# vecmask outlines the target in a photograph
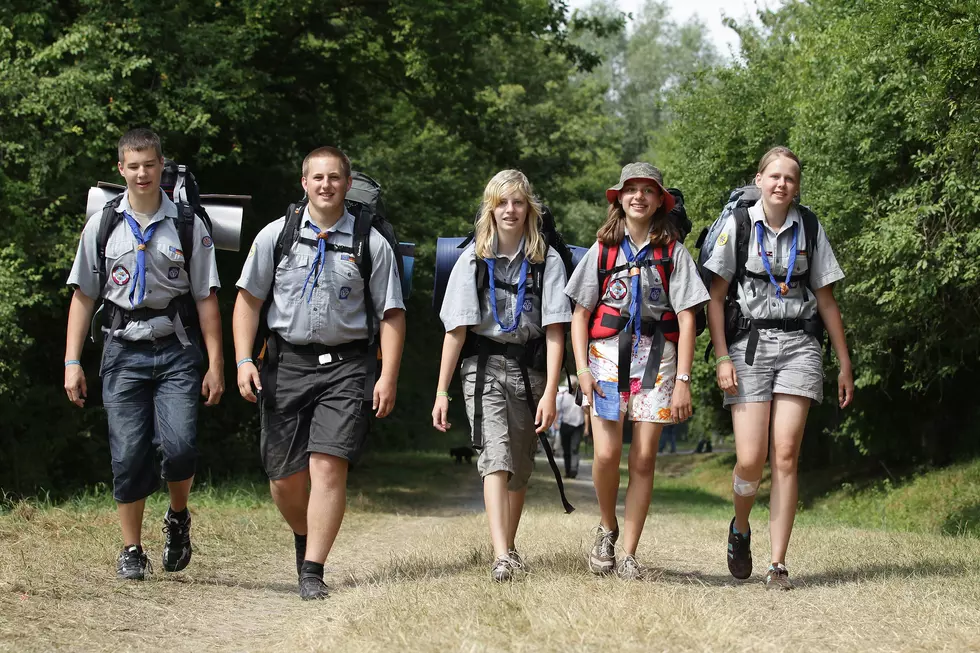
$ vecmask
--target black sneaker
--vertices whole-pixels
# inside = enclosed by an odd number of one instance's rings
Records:
[[[121,579],[130,580],[144,580],[147,574],[153,572],[148,559],[141,546],[137,545],[131,545],[124,548],[117,559],[117,577]]]
[[[301,599],[305,601],[326,599],[329,596],[328,589],[322,578],[308,572],[307,574],[300,577],[299,584],[299,594]]]
[[[163,562],[163,569],[168,572],[175,572],[183,570],[190,562],[192,551],[190,536],[191,519],[189,511],[184,519],[178,518],[169,507],[164,519],[163,531],[166,535],[162,558]]]
[[[785,591],[791,590],[795,587],[789,579],[788,572],[785,566],[781,563],[774,563],[769,566],[767,572],[765,582],[766,589],[782,590]]]
[[[751,528],[748,534],[744,535],[736,531],[734,526],[735,518],[733,517],[729,527],[727,552],[728,566],[730,573],[737,579],[743,580],[749,578],[752,572],[752,562],[750,546],[751,534]]]

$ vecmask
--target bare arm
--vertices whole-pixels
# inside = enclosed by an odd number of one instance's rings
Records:
[[[94,310],[95,300],[87,296],[76,288],[71,299],[69,310],[66,340],[65,361],[74,360],[80,360],[85,338]],[[80,365],[74,364],[65,366],[65,388],[68,398],[79,407],[83,407],[87,396],[87,388],[84,371]]]
[[[439,380],[437,386],[437,392],[432,413],[434,428],[444,432],[452,426],[447,420],[449,400],[448,396],[439,396],[443,393],[447,393],[461,353],[466,337],[467,326],[460,326],[446,333],[444,340],[440,364]]]
[[[727,357],[729,353],[725,333],[725,302],[729,287],[729,283],[722,277],[714,274],[709,292],[710,296],[707,313],[711,339],[715,351],[716,359]],[[736,395],[738,391],[737,373],[730,359],[716,363],[716,377],[719,387],[726,393],[730,395]]]
[[[222,337],[220,315],[217,297],[213,289],[208,297],[196,302],[201,332],[208,355],[209,367],[203,379],[201,392],[206,399],[205,405],[212,406],[219,402],[224,390]]]
[[[260,317],[263,300],[252,295],[244,289],[240,289],[234,306],[232,324],[236,363],[251,357]],[[237,383],[241,396],[251,402],[256,403],[257,399],[253,391],[253,385],[256,392],[262,390],[257,367],[253,362],[247,362],[237,367]]]
[[[556,412],[556,398],[558,383],[561,371],[564,351],[564,327],[562,323],[551,324],[546,327],[547,369],[547,378],[546,387],[537,407],[535,423],[539,426],[535,432],[540,433],[547,430],[555,420]]]
[[[583,403],[591,404],[593,391],[597,392],[604,397],[601,389],[595,382],[590,373],[578,374],[579,371],[588,369],[589,329],[589,320],[592,313],[586,308],[577,304],[572,317],[571,328],[571,339],[579,385],[583,394]]]
[[[840,365],[838,380],[839,406],[843,408],[849,405],[853,398],[854,389],[852,365],[847,347],[844,328],[839,306],[833,294],[832,284],[819,289],[815,291],[818,312],[830,337],[832,345]]]
[[[685,374],[689,376],[692,368],[696,335],[695,330],[695,317],[693,309],[686,309],[677,314],[679,333],[679,340],[677,348],[677,375]],[[676,422],[683,422],[691,416],[692,410],[690,381],[686,382],[677,380],[675,384],[671,399],[671,417]]]
[[[394,407],[397,390],[397,384],[406,333],[406,318],[404,309],[389,309],[385,313],[379,327],[379,335],[382,358],[382,368],[381,375],[374,387],[373,408],[376,412],[377,417],[382,418],[388,415]]]

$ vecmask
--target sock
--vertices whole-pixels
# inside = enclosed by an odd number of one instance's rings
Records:
[[[186,506],[182,511],[177,512],[171,507],[168,508],[168,516],[173,519],[179,522],[185,522],[189,517],[189,512]]]
[[[309,561],[303,561],[301,568],[301,577],[313,576],[322,579],[324,571],[324,566],[325,565]]]
[[[294,543],[295,547],[297,571],[298,575],[301,574],[303,562],[304,562],[307,542],[307,535],[300,535],[294,532]]]
[[[733,521],[732,524],[732,533],[741,535],[744,537],[748,537],[751,532],[750,528],[747,533],[742,533],[738,530]]]

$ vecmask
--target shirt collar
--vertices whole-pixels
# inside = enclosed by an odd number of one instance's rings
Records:
[[[178,215],[177,207],[167,196],[161,189],[161,204],[159,209],[154,213],[149,222],[150,224],[162,220],[166,217],[176,218]],[[132,215],[134,211],[131,206],[128,199],[128,189],[123,192],[122,200],[116,210],[117,213],[128,212]]]
[[[333,225],[327,229],[328,233],[334,232],[349,235],[353,235],[354,219],[352,215],[345,209],[343,216]],[[304,209],[303,219],[303,228],[310,224],[314,224],[309,216],[309,204]]]
[[[766,229],[772,233],[776,234],[775,230],[765,222],[765,216],[762,202],[758,201],[748,209],[748,213],[751,220],[753,229],[756,223],[761,221]],[[783,226],[778,233],[790,230],[794,223],[801,223],[801,218],[797,207],[794,202],[788,211],[787,218]]]
[[[525,246],[525,238],[523,235],[520,241],[516,252],[512,255],[502,255],[498,253],[498,236],[493,235],[492,250],[496,259],[505,259],[509,262],[512,262],[518,259],[518,257],[523,257]]]

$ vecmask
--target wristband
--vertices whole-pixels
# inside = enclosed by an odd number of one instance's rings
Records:
[[[727,355],[716,358],[716,366],[721,363],[726,361],[731,362],[732,358],[728,355]]]
[[[73,365],[78,365],[80,366],[81,364],[79,360],[66,360],[64,363],[65,367],[67,367]]]
[[[237,362],[237,368],[239,368],[246,363],[253,363],[254,365],[254,360],[251,358],[243,358]]]
[[[581,376],[582,374],[587,373],[591,374],[591,371],[589,367],[587,367],[581,369],[576,372],[576,376]]]
[[[450,396],[449,392],[445,391],[437,391],[436,393],[436,397],[445,397],[450,401],[452,401],[452,397]]]

